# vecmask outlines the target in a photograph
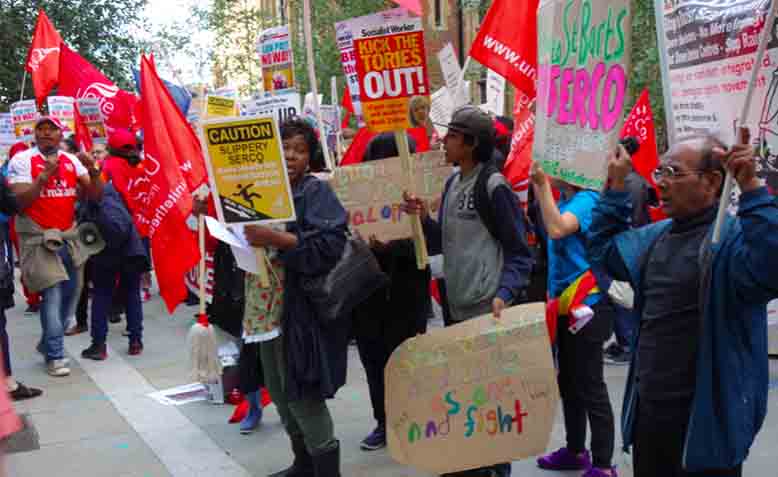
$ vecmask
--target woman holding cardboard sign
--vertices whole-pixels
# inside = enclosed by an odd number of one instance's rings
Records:
[[[611,462],[614,449],[614,418],[603,373],[603,344],[611,334],[615,311],[606,293],[600,293],[606,278],[592,269],[588,262],[585,249],[585,234],[592,220],[592,211],[599,194],[555,180],[555,185],[563,196],[558,204],[554,201],[550,182],[537,161],[533,166],[531,178],[548,238],[548,271],[549,315],[557,317],[558,379],[564,414],[567,443],[565,447],[538,459],[538,467],[549,470],[584,470],[584,477],[617,477]],[[587,415],[591,433],[591,454],[586,448]]]
[[[346,212],[327,183],[309,174],[309,163],[318,146],[316,132],[308,123],[298,118],[293,118],[280,125],[284,156],[292,189],[297,220],[287,225],[284,231],[262,226],[246,226],[245,235],[251,246],[270,248],[271,287],[266,289],[247,287],[246,292],[263,296],[282,291],[280,300],[271,299],[268,303],[269,310],[280,305],[281,313],[267,313],[266,334],[268,339],[260,342],[260,352],[266,385],[292,443],[294,462],[290,468],[272,475],[276,477],[339,476],[339,441],[334,437],[333,422],[325,400],[333,397],[338,388],[345,383],[347,362],[347,328],[336,324],[323,327],[302,286],[304,278],[328,273],[342,254],[346,241],[347,219]]]

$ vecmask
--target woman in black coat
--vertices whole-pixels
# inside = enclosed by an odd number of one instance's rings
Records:
[[[287,224],[284,231],[262,226],[246,226],[245,236],[253,247],[270,247],[272,282],[281,286],[257,291],[262,295],[272,295],[277,288],[283,288],[283,296],[279,303],[271,297],[268,303],[269,314],[257,318],[264,321],[277,319],[271,310],[281,304],[280,323],[265,323],[261,326],[270,339],[260,342],[260,352],[266,385],[292,443],[295,459],[291,468],[272,475],[280,477],[306,476],[339,477],[339,441],[335,439],[332,419],[325,400],[333,397],[346,378],[348,328],[346,323],[323,326],[303,289],[302,283],[305,277],[324,275],[332,269],[342,254],[346,242],[347,214],[328,184],[308,174],[309,163],[317,148],[318,141],[314,129],[302,119],[294,118],[281,125],[281,133],[285,158],[292,190],[297,221]]]

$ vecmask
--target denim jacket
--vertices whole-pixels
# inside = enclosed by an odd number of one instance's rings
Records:
[[[700,250],[699,259],[701,274],[699,300],[702,316],[696,365],[697,380],[683,453],[683,468],[690,472],[735,467],[744,461],[765,417],[767,409],[769,370],[768,365],[766,303],[778,296],[778,253],[778,203],[764,187],[740,195],[738,218],[727,216],[719,243],[712,245],[710,230]],[[631,206],[628,193],[605,191],[595,209],[593,222],[588,235],[590,261],[604,267],[615,279],[629,281],[635,291],[635,309],[638,317],[642,314],[644,299],[642,287],[644,270],[650,251],[657,239],[669,229],[672,221],[668,220],[630,231]],[[627,450],[634,441],[634,425],[638,400],[636,378],[638,353],[634,353],[628,378],[622,412],[623,445]]]

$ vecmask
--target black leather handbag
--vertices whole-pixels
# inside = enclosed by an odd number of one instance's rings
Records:
[[[340,318],[349,316],[355,307],[372,295],[376,291],[389,283],[389,277],[381,269],[379,264],[369,246],[363,239],[352,236],[347,239],[342,255],[332,270],[327,274],[315,277],[305,277],[302,282],[302,288],[313,305],[318,318],[322,324],[329,324]]]

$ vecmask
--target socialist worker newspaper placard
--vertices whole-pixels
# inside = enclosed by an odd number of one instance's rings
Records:
[[[429,97],[430,92],[422,25],[420,18],[406,18],[387,22],[366,24],[354,32],[354,50],[356,54],[356,67],[359,80],[360,97],[365,121],[370,129],[376,132],[390,132],[411,128],[409,107],[412,97],[419,96]]]
[[[291,188],[287,174],[286,163],[283,157],[279,129],[273,117],[254,117],[250,118],[229,118],[204,121],[201,136],[218,218],[224,224],[263,224],[294,221],[295,217]]]

